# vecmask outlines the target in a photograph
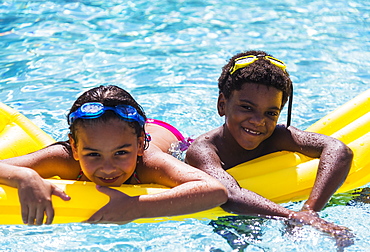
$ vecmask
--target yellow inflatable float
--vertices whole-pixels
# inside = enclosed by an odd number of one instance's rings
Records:
[[[307,199],[313,185],[317,169],[318,159],[311,159],[300,154],[288,152],[276,152],[239,165],[227,171],[236,178],[241,186],[257,193],[278,203]],[[344,183],[337,192],[344,192],[364,185],[370,182],[370,90],[368,90],[312,125],[306,130],[333,136],[341,140],[350,146],[354,153],[354,160],[349,175]],[[21,114],[5,105],[0,103],[0,159],[3,159],[25,154],[39,149],[53,143],[53,139]],[[72,199],[66,203],[57,197],[52,198],[55,211],[54,223],[63,223],[80,222],[85,220],[109,201],[109,197],[95,190],[95,184],[88,182],[61,180],[50,180],[64,190]],[[0,185],[0,224],[22,224],[17,190],[9,187]],[[209,210],[187,215],[152,219],[141,219],[134,222],[152,222],[166,220],[182,220],[187,218],[212,219],[230,214],[218,207]],[[168,189],[157,185],[123,185],[117,189],[131,196],[157,193]]]

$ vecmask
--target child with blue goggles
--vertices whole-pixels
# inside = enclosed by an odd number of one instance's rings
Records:
[[[71,199],[64,191],[45,179],[58,175],[61,179],[89,181],[96,183],[99,191],[111,197],[109,202],[86,221],[96,223],[116,223],[123,224],[139,218],[147,218],[187,214],[215,207],[226,202],[227,198],[226,189],[215,179],[203,172],[184,163],[167,153],[172,143],[179,140],[168,128],[150,122],[146,123],[146,117],[139,104],[124,90],[116,86],[101,86],[87,91],[76,100],[71,109],[68,118],[70,126],[69,141],[55,143],[43,149],[27,155],[0,161],[0,183],[18,188],[23,222],[30,225],[51,224],[54,217],[54,211],[52,206],[51,195],[55,195],[63,200]],[[120,186],[124,183],[131,184],[143,183],[164,185],[172,189],[154,195],[129,196],[110,187]],[[145,130],[150,134],[152,141],[148,144]]]

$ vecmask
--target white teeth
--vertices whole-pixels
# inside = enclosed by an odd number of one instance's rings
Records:
[[[261,133],[262,132],[258,132],[245,128],[244,129],[245,131],[251,133],[251,134],[260,135]]]
[[[117,177],[105,178],[107,177],[101,177],[102,179],[107,180],[113,179]]]

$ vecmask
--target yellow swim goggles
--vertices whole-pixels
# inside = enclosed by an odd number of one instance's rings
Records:
[[[248,56],[243,56],[236,59],[235,60],[234,66],[230,69],[230,75],[231,75],[237,70],[245,67],[253,63],[259,59],[262,58],[267,60],[284,71],[285,71],[286,67],[285,63],[282,61],[277,59],[270,56],[258,55],[246,55]]]

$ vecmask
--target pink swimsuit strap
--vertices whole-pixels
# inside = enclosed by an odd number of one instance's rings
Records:
[[[147,119],[146,123],[150,123],[158,125],[163,127],[170,131],[171,133],[175,135],[176,138],[180,141],[184,141],[185,139],[183,135],[173,126],[167,123],[160,120],[154,119]]]

